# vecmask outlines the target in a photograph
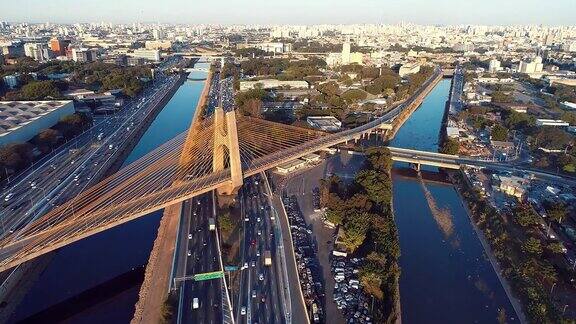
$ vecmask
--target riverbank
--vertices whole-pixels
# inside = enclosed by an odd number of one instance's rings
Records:
[[[463,185],[459,179],[455,176],[453,172],[449,172],[448,175],[461,200],[476,234],[482,245],[487,258],[490,262],[503,288],[515,311],[517,316],[521,323],[528,323],[527,319],[520,300],[515,297],[511,286],[503,274],[502,268],[496,258],[491,247],[482,231],[474,219],[472,210],[469,207],[469,202],[463,197],[462,191],[464,190]]]

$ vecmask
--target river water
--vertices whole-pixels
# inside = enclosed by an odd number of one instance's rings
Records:
[[[462,201],[452,185],[428,182],[423,183],[417,179],[394,176],[393,183],[394,188],[393,200],[400,241],[401,253],[400,263],[402,271],[400,282],[402,317],[403,323],[497,323],[499,315],[505,315],[508,322],[517,322],[515,313],[490,263],[484,253],[483,248],[473,229]],[[391,146],[416,149],[436,152],[445,104],[449,94],[450,80],[445,79],[440,82],[426,98],[419,109],[406,121],[390,144]],[[442,221],[450,226],[440,227],[434,216],[433,211]],[[434,172],[438,170],[430,167],[422,167],[426,170]],[[395,167],[407,167],[398,163]]]
[[[147,216],[100,233],[65,247],[58,251],[51,263],[42,274],[24,299],[13,318],[20,320],[77,295],[86,290],[101,284],[136,267],[146,264],[156,235],[162,211],[158,211]],[[126,160],[124,166],[136,160],[187,129],[191,122],[198,101],[204,86],[204,82],[187,80],[177,91],[168,103],[156,117]],[[67,323],[127,323],[131,320],[137,300],[139,289],[139,285],[119,293],[111,298],[104,299],[87,309],[80,310],[70,309],[74,316],[68,318]],[[206,77],[206,72],[196,71],[189,75],[194,78]],[[208,67],[208,63],[196,63],[197,67]]]

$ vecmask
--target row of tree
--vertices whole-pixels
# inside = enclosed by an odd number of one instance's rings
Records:
[[[465,189],[463,195],[472,211],[472,216],[475,222],[483,231],[491,246],[494,255],[497,259],[502,269],[502,273],[511,285],[516,295],[522,302],[529,321],[535,323],[561,323],[560,312],[553,304],[549,294],[551,285],[556,284],[559,279],[559,274],[556,268],[550,260],[562,254],[563,246],[557,242],[548,242],[540,238],[542,233],[540,217],[529,204],[521,204],[516,207],[508,214],[502,214],[495,209],[461,178],[459,180]],[[565,213],[565,207],[550,203],[547,207],[549,213],[554,214],[554,219],[560,219]]]

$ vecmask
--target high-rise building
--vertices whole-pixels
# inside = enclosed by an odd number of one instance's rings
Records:
[[[159,40],[164,39],[164,32],[160,29],[154,29],[153,31],[153,35],[154,39]]]
[[[521,61],[518,68],[518,72],[523,73],[530,74],[539,73],[543,71],[543,67],[542,58],[538,55],[533,61],[529,62],[525,61]]]
[[[76,62],[84,63],[89,62],[95,61],[97,58],[95,51],[85,48],[77,49],[73,48],[75,49],[72,49],[72,59]]]
[[[51,52],[49,49],[47,44],[43,43],[27,43],[25,44],[24,45],[24,50],[25,56],[30,57],[40,62],[44,62],[50,60],[51,58]]]
[[[70,44],[70,40],[64,40],[56,38],[52,38],[49,43],[51,51],[57,56],[65,56],[66,54],[66,49]]]
[[[495,59],[491,59],[489,63],[489,73],[495,73],[501,70],[501,63],[499,60]]]
[[[344,41],[341,55],[341,64],[345,65],[350,63],[351,45],[349,41],[345,42]]]

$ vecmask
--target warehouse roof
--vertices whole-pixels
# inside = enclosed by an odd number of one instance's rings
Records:
[[[67,100],[62,101],[0,101],[0,135],[4,134],[19,128],[50,113],[59,109],[72,101]]]

